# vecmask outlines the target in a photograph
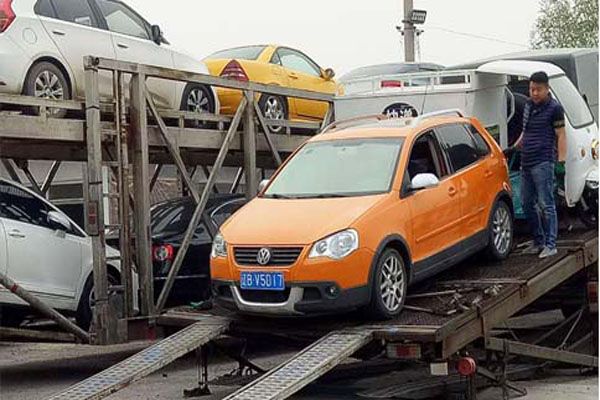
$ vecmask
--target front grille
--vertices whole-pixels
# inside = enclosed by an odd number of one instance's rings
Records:
[[[272,291],[250,290],[239,289],[240,294],[243,300],[248,302],[257,303],[272,303],[276,304],[280,303],[284,303],[288,300],[291,290],[290,288],[287,288],[283,291]]]
[[[302,252],[302,247],[284,247],[268,248],[271,253],[271,257],[269,261],[266,265],[260,265],[257,260],[258,253],[263,247],[237,247],[233,249],[237,265],[248,266],[289,266],[294,264]]]

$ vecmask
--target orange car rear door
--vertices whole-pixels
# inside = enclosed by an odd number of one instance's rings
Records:
[[[413,247],[413,260],[417,263],[439,253],[460,241],[461,235],[459,223],[460,215],[460,197],[458,193],[458,181],[449,174],[448,167],[442,153],[438,142],[433,132],[429,131],[417,138],[412,147],[406,172],[408,176],[407,181],[411,182],[417,174],[430,173],[436,175],[440,181],[438,186],[415,191],[410,190],[404,190],[411,212],[412,225],[414,242]]]
[[[323,78],[321,68],[308,57],[299,51],[283,47],[276,50],[282,65],[288,76],[290,85],[292,88],[332,94],[335,93],[335,81]],[[293,100],[295,104],[295,113],[290,113],[293,118],[322,119],[326,112],[328,107],[326,103],[296,98]]]

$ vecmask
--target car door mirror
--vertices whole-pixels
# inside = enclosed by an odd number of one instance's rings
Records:
[[[439,180],[434,174],[428,173],[422,173],[416,175],[411,182],[411,190],[415,191],[435,187],[439,185]]]
[[[152,25],[151,27],[152,41],[159,45],[162,43],[162,32],[160,26],[156,25]]]
[[[50,211],[48,214],[47,219],[50,224],[58,230],[62,230],[67,231],[71,230],[71,224],[67,217],[61,213],[56,211]]]
[[[258,190],[259,193],[263,192],[264,190],[268,185],[270,181],[268,179],[264,179],[266,180],[263,180],[259,183]]]
[[[331,68],[327,68],[327,69],[323,71],[323,78],[327,80],[331,80],[335,77],[335,73],[333,69]]]

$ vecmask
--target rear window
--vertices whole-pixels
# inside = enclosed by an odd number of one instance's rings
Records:
[[[242,47],[224,50],[215,53],[207,57],[207,59],[230,59],[253,60],[257,60],[263,51],[265,50],[266,46],[251,46],[247,47]]]

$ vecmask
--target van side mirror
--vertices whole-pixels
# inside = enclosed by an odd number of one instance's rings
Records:
[[[439,184],[439,180],[434,174],[428,173],[422,173],[418,174],[412,179],[410,189],[414,191],[426,189],[438,186]]]
[[[266,180],[263,180],[259,183],[258,190],[259,193],[263,192],[264,190],[268,185],[270,181],[268,179],[264,179]]]
[[[71,228],[71,224],[69,220],[61,213],[56,211],[50,211],[47,216],[47,219],[50,224],[55,227],[59,230],[69,231]]]
[[[332,68],[328,68],[324,71],[323,72],[323,78],[327,80],[331,80],[335,77],[335,73],[333,69]]]
[[[157,45],[161,45],[163,36],[162,33],[161,28],[157,25],[152,25],[151,27],[152,41],[156,43]]]

